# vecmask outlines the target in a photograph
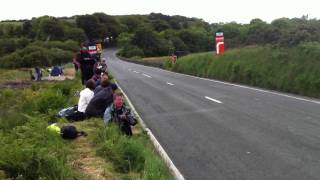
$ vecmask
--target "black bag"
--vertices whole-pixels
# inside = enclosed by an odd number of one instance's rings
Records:
[[[75,126],[67,125],[69,126],[63,126],[61,129],[61,137],[64,139],[75,139],[80,136],[86,136],[88,135],[84,132],[83,131],[79,132],[77,130]]]

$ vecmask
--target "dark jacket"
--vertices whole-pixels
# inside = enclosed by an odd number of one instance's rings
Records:
[[[110,87],[103,88],[98,92],[96,93],[89,103],[85,112],[86,115],[90,117],[103,117],[103,115],[107,107],[111,105],[113,101],[113,92],[111,87],[109,86]]]
[[[98,87],[97,85],[94,91],[94,94],[98,93],[98,92],[104,88],[105,87],[103,87],[100,85],[100,81],[96,81],[99,82],[99,83]],[[114,91],[113,92],[118,89],[117,85],[113,83],[110,83],[108,87],[112,87],[110,88]]]
[[[132,136],[132,131],[131,126],[133,126],[137,124],[137,122],[136,118],[133,113],[132,113],[130,108],[126,106],[122,106],[122,108],[121,109],[117,109],[114,107],[112,107],[111,111],[111,115],[113,118],[114,122],[118,124],[120,128],[120,129],[125,135]]]

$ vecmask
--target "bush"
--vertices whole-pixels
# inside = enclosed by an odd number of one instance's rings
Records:
[[[142,49],[141,49],[136,46],[128,45],[130,46],[126,46],[124,47],[119,51],[119,55],[121,56],[130,58],[135,56],[144,57],[144,53]]]
[[[136,172],[140,173],[141,178],[146,180],[157,179],[171,179],[169,172],[163,161],[160,159],[156,153],[152,151],[153,148],[149,141],[148,137],[145,133],[137,135],[133,137],[127,137],[122,135],[117,125],[114,124],[106,129],[103,125],[98,130],[98,134],[95,140],[95,144],[100,146],[97,151],[97,154],[105,158],[113,164],[115,171],[123,173]]]
[[[15,51],[19,49],[21,49],[27,46],[30,42],[30,40],[25,38],[2,38],[4,39],[0,39],[0,56],[2,55],[6,55]]]
[[[316,97],[320,97],[320,81],[318,80],[320,75],[320,55],[319,53],[320,43],[305,43],[296,47],[290,48],[282,48],[266,46],[262,47],[250,47],[230,50],[221,56],[217,56],[212,53],[207,53],[195,54],[180,58],[177,62],[171,69],[175,71],[203,77],[213,78],[228,81],[246,84],[259,87],[277,90],[304,95]],[[166,63],[166,67],[170,69],[170,63]]]
[[[32,45],[39,47],[43,47],[49,49],[54,48],[58,48],[58,49],[70,51],[75,52],[79,50],[79,43],[75,41],[71,40],[66,40],[68,41],[51,41],[45,42],[41,41],[37,41],[31,44]]]
[[[67,98],[61,93],[63,92],[58,91],[50,90],[52,91],[47,90],[49,91],[45,91],[41,96],[39,96],[35,102],[36,102],[37,109],[35,109],[41,113],[46,114],[47,114],[51,111],[49,110],[59,110],[66,106],[67,102]]]
[[[105,157],[112,162],[114,166],[116,171],[123,173],[127,173],[131,171],[140,172],[144,169],[144,164],[145,160],[144,153],[144,146],[136,141],[133,140],[121,135],[116,125],[111,126],[106,132],[106,137],[107,139],[99,149],[97,153],[104,157]]]
[[[30,119],[28,123],[22,126],[20,126],[7,133],[0,134],[1,141],[0,144],[0,169],[4,170],[11,178],[26,179],[69,179],[73,177],[73,174],[70,168],[66,163],[68,150],[61,140],[60,136],[51,133],[46,130],[47,122],[40,119]]]
[[[26,100],[24,96],[24,93],[18,93],[20,94],[15,93],[15,91],[11,89],[6,89],[8,90],[4,90],[0,91],[0,130],[6,130],[11,129],[26,122],[25,118],[22,117],[20,113],[16,113],[22,110],[21,106],[18,106],[22,103],[20,102],[25,102]]]
[[[1,68],[14,68],[25,67],[46,66],[61,65],[61,64],[72,61],[73,56],[73,52],[68,50],[63,50],[59,48],[55,48],[59,46],[62,48],[66,48],[67,47],[70,49],[75,49],[75,45],[73,41],[68,42],[70,43],[66,42],[68,44],[61,46],[60,45],[62,44],[58,43],[54,43],[47,45],[48,47],[46,48],[37,43],[33,44],[30,45],[25,48],[5,56],[1,58],[0,59],[1,64],[0,65]],[[62,46],[67,46],[65,47]]]

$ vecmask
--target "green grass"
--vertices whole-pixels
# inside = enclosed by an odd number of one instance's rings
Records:
[[[171,59],[169,58],[171,57],[165,56],[161,56],[163,57],[150,57],[142,58],[143,61],[152,62],[154,62],[163,63]]]
[[[30,80],[30,73],[26,70],[14,70],[0,69],[0,83],[5,81],[9,81],[26,80]]]
[[[223,55],[217,56],[213,53],[204,53],[194,54],[180,58],[174,66],[169,62],[164,63],[166,68],[177,72],[189,74],[197,76],[216,79],[244,84],[275,90],[320,98],[320,43],[306,43],[293,48],[279,48],[267,46],[263,47],[251,47],[229,50]]]
[[[153,146],[151,145],[147,135],[143,132],[137,133],[131,138],[124,136],[120,133],[119,128],[114,124],[107,128],[100,127],[95,142],[99,147],[97,151],[98,155],[99,155],[109,161],[113,164],[114,171],[121,173],[137,173],[141,175],[139,179],[152,180],[162,180],[173,179],[164,163],[157,154],[154,150]]]
[[[18,90],[6,89],[0,90],[0,153],[0,170],[6,174],[9,178],[26,179],[75,179],[77,172],[67,163],[70,152],[70,147],[67,141],[63,141],[58,135],[53,134],[46,130],[48,122],[57,121],[55,114],[65,105],[74,102],[74,98],[70,96],[70,92],[77,88],[75,82],[70,81],[66,82],[38,84],[29,89]],[[51,98],[56,101],[52,104],[48,102]]]
[[[92,119],[82,122],[74,123],[79,129],[87,132],[89,136],[81,140],[71,141],[62,140],[59,136],[46,130],[49,122],[57,122],[62,125],[68,122],[56,118],[56,113],[64,107],[68,107],[77,103],[78,97],[73,96],[75,92],[83,88],[78,77],[74,80],[70,80],[61,82],[44,82],[32,84],[31,88],[21,89],[0,89],[0,179],[8,178],[17,179],[89,179],[88,174],[73,163],[75,162],[85,164],[89,169],[92,168],[91,175],[99,169],[106,172],[106,177],[114,179],[172,179],[166,166],[156,153],[147,136],[138,125],[135,129],[135,134],[131,139],[120,134],[118,127],[114,125],[106,128],[102,119]],[[91,161],[80,159],[84,157],[90,157]],[[2,73],[12,73],[6,72],[2,69]],[[85,147],[87,151],[82,151]],[[99,162],[99,155],[101,159]]]

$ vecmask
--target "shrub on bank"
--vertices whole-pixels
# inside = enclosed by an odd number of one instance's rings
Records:
[[[0,171],[4,172],[7,177],[14,179],[46,179],[50,180],[61,179],[75,179],[78,174],[70,165],[67,158],[70,154],[70,147],[67,142],[62,140],[60,136],[49,132],[46,128],[49,121],[55,120],[52,114],[55,116],[60,109],[66,107],[67,104],[73,104],[75,100],[72,93],[82,85],[77,81],[65,81],[63,82],[34,84],[31,89],[0,89]]]
[[[71,62],[73,57],[73,53],[72,51],[68,51],[57,48],[46,49],[46,48],[39,46],[32,45],[17,51],[8,55],[4,56],[0,58],[0,68],[14,68],[27,67],[44,66],[48,66],[59,65],[63,63]]]
[[[318,77],[320,77],[320,55],[319,53],[320,43],[305,43],[292,48],[280,48],[268,46],[260,47],[249,47],[238,49],[229,50],[223,56],[217,56],[213,53],[205,53],[195,54],[180,58],[174,66],[168,62],[165,64],[167,68],[179,72],[204,77],[245,84],[276,90],[316,97],[320,97],[320,81]]]
[[[142,134],[136,135],[130,138],[123,136],[119,130],[118,125],[113,125],[107,128],[103,127],[98,129],[98,135],[96,138],[95,142],[99,147],[97,151],[98,155],[102,156],[113,164],[115,171],[123,173],[134,172],[140,173],[141,179],[149,180],[156,179],[166,180],[171,179],[168,169],[155,152],[152,151],[153,147],[152,147],[146,134]]]
[[[0,169],[5,171],[6,174],[12,178],[17,179],[69,179],[73,177],[71,169],[67,164],[67,159],[68,149],[58,135],[50,133],[46,130],[47,122],[37,118],[31,118],[25,125],[19,126],[8,132],[4,133],[0,133],[1,142],[0,143]]]
[[[129,45],[128,46],[124,46],[119,52],[118,54],[121,56],[130,58],[133,57],[144,57],[144,53],[142,49],[138,48],[137,46]]]

